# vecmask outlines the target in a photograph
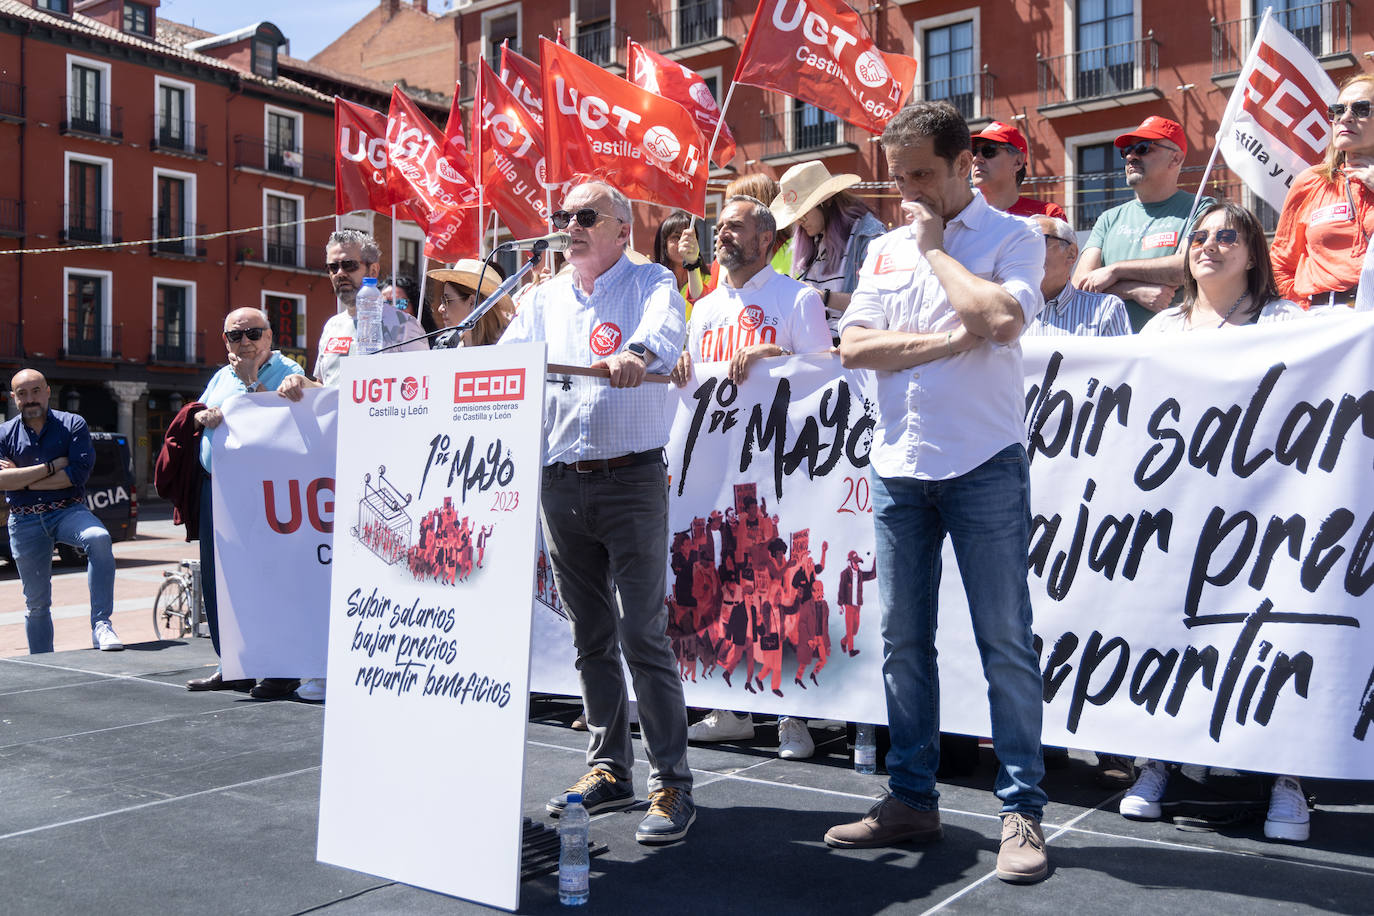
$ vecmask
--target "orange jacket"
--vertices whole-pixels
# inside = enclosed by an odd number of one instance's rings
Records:
[[[1337,182],[1328,181],[1310,167],[1300,174],[1287,195],[1271,249],[1274,272],[1281,296],[1307,306],[1314,294],[1352,289],[1358,284],[1370,235],[1374,231],[1374,194],[1361,181],[1349,181],[1342,175]],[[1350,205],[1353,198],[1354,214]]]

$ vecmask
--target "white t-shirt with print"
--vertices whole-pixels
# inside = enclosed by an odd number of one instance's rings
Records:
[[[356,320],[347,310],[342,310],[326,321],[320,338],[314,378],[326,386],[335,386],[341,374],[341,357],[356,353]],[[382,310],[383,322],[382,347],[410,341],[390,352],[425,351],[429,349],[429,342],[423,339],[424,329],[415,317],[397,308],[384,306]]]
[[[765,266],[740,288],[731,288],[723,279],[713,291],[694,304],[689,329],[689,352],[694,363],[729,361],[741,347],[771,343],[795,353],[824,352],[831,347],[832,341],[820,294],[811,286],[781,274],[770,266]]]

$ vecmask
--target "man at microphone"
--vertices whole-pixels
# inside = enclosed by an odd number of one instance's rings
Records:
[[[606,368],[610,379],[578,377],[546,386],[546,446],[541,517],[558,589],[571,624],[589,733],[588,773],[567,790],[581,795],[590,813],[634,805],[628,696],[620,662],[622,652],[634,679],[640,725],[650,765],[648,813],[637,826],[636,839],[643,844],[664,844],[683,839],[695,817],[687,759],[687,721],[682,685],[666,631],[667,482],[664,451],[669,432],[665,384],[645,383],[647,372],[668,373],[678,360],[685,334],[685,306],[670,271],[657,264],[633,264],[626,256],[633,218],[628,198],[608,183],[591,181],[571,187],[551,222],[570,236],[565,256],[572,268],[535,287],[500,342],[546,341],[549,362]],[[546,808],[557,817],[566,805],[567,793],[552,798]]]

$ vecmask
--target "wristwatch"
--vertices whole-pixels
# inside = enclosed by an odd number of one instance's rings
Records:
[[[647,366],[651,359],[651,353],[642,343],[634,342],[626,346],[625,351],[638,358]]]

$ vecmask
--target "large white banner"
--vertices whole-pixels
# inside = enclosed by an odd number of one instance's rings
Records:
[[[1030,339],[1024,340],[1033,517],[1029,577],[1044,686],[1046,743],[1310,776],[1357,778],[1374,774],[1374,603],[1368,598],[1374,575],[1374,322],[1362,315],[1228,331],[1110,339]],[[844,568],[871,569],[872,543],[866,476],[868,433],[858,376],[821,357],[766,363],[738,388],[698,367],[698,377],[679,394],[670,459],[674,543],[668,600],[690,705],[884,722],[877,582],[865,582],[855,657],[839,646],[848,615],[841,612]],[[939,634],[944,729],[988,735],[986,687],[968,624],[956,563],[947,551]],[[537,606],[536,687],[576,692],[567,632],[548,608]],[[727,554],[756,570],[738,618],[721,582]],[[731,619],[743,621],[745,651],[735,653]],[[810,588],[811,618],[801,588],[813,571],[821,589]],[[743,686],[751,655],[757,680]],[[757,498],[757,520],[743,504]]]
[[[216,570],[202,572],[216,577],[222,664],[226,679],[273,677],[324,677],[326,669],[326,642],[334,504],[334,451],[338,397],[335,389],[312,389],[296,404],[272,392],[232,397],[222,406],[224,422],[213,439],[212,456]]]
[[[329,636],[329,677],[323,753],[318,859],[511,910],[518,906],[522,791],[532,591],[542,446],[544,346],[532,344],[345,359],[340,389],[336,524]]]

